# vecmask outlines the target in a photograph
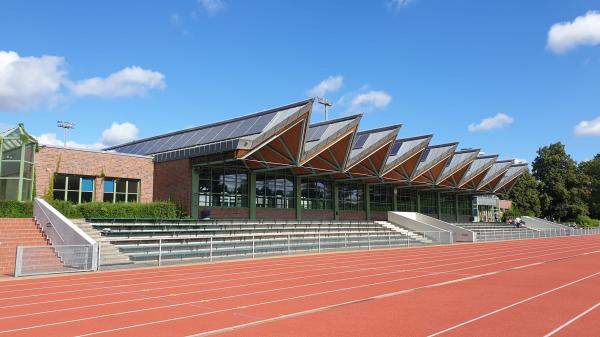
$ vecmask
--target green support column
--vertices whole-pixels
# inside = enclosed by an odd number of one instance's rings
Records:
[[[370,198],[369,188],[370,186],[369,184],[365,184],[364,186],[365,200],[366,220],[371,220]]]
[[[199,179],[199,173],[192,166],[192,189],[191,208],[190,206],[191,212],[191,217],[195,219],[199,217],[198,211],[199,205],[198,199]]]
[[[458,223],[460,219],[459,218],[459,199],[458,194],[455,194],[455,218],[457,223]]]
[[[339,220],[340,219],[339,196],[339,188],[337,182],[334,181],[333,184],[333,198],[334,218],[335,220]]]
[[[421,206],[420,197],[420,193],[418,192],[416,192],[417,200],[417,208],[416,212],[419,213],[421,212]]]
[[[296,218],[296,220],[302,220],[302,213],[301,192],[301,177],[297,176],[298,177],[295,177],[294,189],[295,195]]]
[[[442,214],[441,199],[441,195],[439,191],[437,194],[437,201],[438,219],[442,220]]]
[[[34,198],[33,191],[36,190],[36,173],[35,166],[36,154],[37,144],[32,144],[32,177],[29,200],[31,201]],[[92,197],[95,197],[95,185],[94,188],[94,196]],[[0,153],[0,159],[1,157],[1,151]]]
[[[393,191],[392,209],[393,211],[397,211],[398,210],[397,205],[397,188],[395,187],[394,186]]]
[[[20,169],[18,187],[18,191],[17,200],[19,201],[23,201],[22,197],[23,179],[24,169],[25,149],[26,144],[21,141],[21,150],[20,165]]]
[[[248,202],[249,204],[249,219],[254,220],[256,219],[256,173],[254,172],[250,172],[249,187],[249,194],[248,192],[249,198]]]

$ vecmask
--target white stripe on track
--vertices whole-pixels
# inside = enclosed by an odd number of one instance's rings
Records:
[[[479,316],[461,323],[448,328],[429,335],[426,337],[432,337],[437,336],[482,319],[503,311],[517,306],[535,299],[554,292],[567,287],[588,279],[596,276],[600,274],[600,272],[596,272],[589,275],[567,283],[562,285],[521,300],[519,301]]]
[[[548,337],[553,335],[555,334],[563,329],[576,321],[589,313],[600,306],[600,301],[593,306],[584,311],[563,324],[554,330],[545,335],[544,336],[544,337]]]

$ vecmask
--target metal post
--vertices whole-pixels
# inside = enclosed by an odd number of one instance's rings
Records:
[[[158,266],[161,266],[162,260],[162,239],[159,239],[159,251],[158,262]]]
[[[344,247],[347,248],[347,245],[348,233],[345,233],[344,238]]]
[[[368,250],[372,249],[371,248],[371,241],[370,234],[368,231],[367,235],[368,241]]]
[[[214,261],[213,260],[213,237],[210,237],[210,252],[209,250],[210,258],[210,262]]]
[[[255,237],[253,234],[252,239],[252,258],[255,258]]]
[[[388,232],[388,246],[391,247],[391,232]]]
[[[291,244],[291,237],[288,233],[287,248],[288,254],[292,253],[291,252],[291,248],[290,246]]]
[[[320,254],[321,250],[321,235],[322,234],[318,233],[318,251]]]
[[[17,246],[16,249],[15,271],[15,277],[18,277],[22,275],[22,271],[23,251],[23,247],[21,246]]]

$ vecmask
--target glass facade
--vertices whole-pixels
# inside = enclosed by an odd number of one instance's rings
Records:
[[[35,152],[38,145],[33,138],[26,134],[21,125],[0,134],[0,200],[10,200],[27,201],[32,199]]]
[[[455,194],[442,193],[439,197],[440,197],[440,206],[441,210],[440,219],[448,222],[452,222],[456,221],[456,198]]]
[[[79,203],[90,202],[94,200],[95,188],[95,179],[92,177],[75,175],[65,174],[55,174],[53,184],[53,198],[56,200],[63,200],[78,204]]]
[[[333,193],[332,182],[328,180],[315,178],[302,178],[301,183],[301,204],[304,209],[331,210],[333,209]]]
[[[438,216],[437,192],[419,192],[420,204],[420,213],[437,218]]]
[[[372,211],[393,211],[393,187],[389,185],[369,185],[369,197],[370,207]]]
[[[248,174],[246,170],[238,168],[212,167],[203,167],[195,169],[198,174],[199,182],[197,193],[198,199],[198,206],[205,207],[248,207]]]
[[[364,185],[360,184],[352,183],[345,183],[339,185],[339,210],[348,210],[361,211],[365,209],[364,190]]]
[[[104,189],[103,202],[139,202],[140,184],[140,180],[136,179],[127,179],[121,178],[106,177],[104,180]]]
[[[418,204],[417,199],[417,192],[413,190],[403,189],[397,189],[397,210],[401,212],[416,212]]]
[[[294,176],[283,173],[261,173],[256,175],[256,206],[260,208],[295,208],[294,197]]]

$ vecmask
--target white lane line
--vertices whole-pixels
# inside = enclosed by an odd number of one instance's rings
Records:
[[[143,289],[136,289],[132,291],[111,292],[110,295],[102,294],[69,298],[50,301],[31,302],[0,307],[0,309],[29,306],[38,304],[42,304],[62,302],[73,300],[77,300],[125,294],[129,294],[138,295],[143,292],[171,289],[194,286],[202,286],[217,283],[253,279],[274,276],[297,274],[298,270],[289,272],[238,278],[237,279],[221,280],[192,284],[187,284],[172,286],[147,288]],[[445,261],[462,260],[457,263],[448,263],[432,265],[414,269],[408,269],[404,271],[413,271],[450,265],[490,260],[501,258],[508,256],[516,256],[530,254],[539,252],[547,252],[573,246],[571,245],[562,245],[554,249],[547,249],[547,247],[540,247],[518,251],[520,254],[497,255],[498,251],[486,254],[479,254],[479,256],[485,256],[492,255],[492,257],[483,259],[476,259],[463,262],[461,257],[466,254],[455,254],[460,257],[445,259],[433,258],[426,262],[422,261],[397,265],[399,267],[405,267],[415,265],[422,265],[425,263],[437,263]],[[355,264],[344,266],[334,266],[326,269],[337,268],[353,267],[378,265],[391,261],[395,261],[398,259],[387,259],[383,262],[375,263]],[[33,295],[12,297],[4,299],[18,299],[42,296],[39,294]],[[44,295],[71,293],[80,291],[73,290],[64,292],[52,293],[47,293]],[[580,250],[595,247],[592,243],[578,249]],[[95,289],[113,289],[121,286],[97,288]],[[201,279],[204,277],[193,277],[185,280],[194,279]],[[318,271],[323,269],[312,269],[312,271]],[[506,250],[512,252],[514,248]],[[137,286],[149,283],[141,283]],[[127,285],[131,287],[136,285]],[[248,275],[248,272],[243,273]],[[151,284],[157,282],[150,282]],[[545,248],[542,250],[538,249]]]
[[[292,297],[257,303],[219,310],[212,313],[205,313],[195,314],[157,321],[143,323],[84,334],[76,336],[81,337],[90,336],[125,330],[140,327],[175,321],[184,319],[198,317],[235,310],[243,309],[260,306],[268,304],[278,303],[297,299],[333,293],[341,291],[364,288],[372,285],[360,285],[356,286],[310,294],[306,294]],[[500,270],[451,280],[423,286],[406,289],[378,295],[356,300],[349,301],[293,313],[288,315],[297,316],[330,309],[332,308],[354,304],[387,297],[396,296],[416,291],[422,289],[428,289],[485,277],[512,270],[512,268]],[[204,336],[217,333],[218,329],[200,334],[194,335],[194,337]],[[275,320],[273,318],[253,323],[257,324]],[[276,317],[280,319],[285,318],[285,314]],[[235,327],[228,327],[227,331]],[[562,260],[568,258],[566,257],[559,259]]]
[[[0,334],[40,328],[103,318],[148,311],[178,307],[192,304],[203,303],[219,300],[267,293],[277,291],[285,290],[287,288],[279,288],[277,289],[271,289],[216,298],[185,302],[175,304],[146,308],[93,316],[70,320],[62,321],[0,331]],[[333,290],[304,295],[291,298],[289,299],[294,299],[336,292],[392,283],[397,282],[431,276],[440,274],[438,271],[431,274],[396,279],[371,283]],[[513,261],[518,261],[532,258],[533,257],[515,259],[475,266],[450,270],[445,272],[452,272],[475,268]],[[582,249],[577,249],[539,255],[537,257],[548,255],[569,253],[577,251]],[[580,254],[565,256],[563,255],[559,258],[548,260],[546,262],[560,260],[582,255]],[[215,314],[223,311],[223,309],[218,311],[210,312],[193,315],[189,317],[203,316],[211,314]],[[257,306],[253,304],[226,309],[224,311]],[[501,272],[499,271],[511,270],[514,268],[508,268],[498,271],[494,271],[483,274],[478,274],[485,276]],[[135,326],[149,325],[162,322],[163,321],[155,321],[155,322],[136,324]],[[187,315],[182,317],[170,319],[165,321],[181,319],[188,317]],[[264,303],[276,303],[283,300],[275,300]],[[334,281],[326,281],[320,283],[330,283]],[[295,286],[290,288],[298,288],[303,286]],[[539,265],[536,261],[533,265]],[[116,330],[121,330],[125,328],[120,328]],[[474,277],[470,275],[468,278]]]
[[[576,280],[537,294],[506,306],[500,308],[485,314],[466,321],[435,333],[427,336],[428,337],[432,337],[440,335],[466,325],[498,313],[522,304],[543,296],[554,292],[567,287],[596,276],[600,274],[600,272],[597,272],[581,278]]]
[[[576,321],[589,313],[600,306],[600,301],[593,306],[584,311],[563,324],[554,330],[545,335],[544,336],[544,337],[548,337],[553,335],[555,334],[563,329]]]
[[[134,294],[145,291],[149,291],[187,287],[193,285],[200,285],[256,278],[265,276],[257,276],[245,278],[241,278],[225,279],[221,278],[217,281],[201,283],[187,283],[180,285],[161,287],[140,288],[139,286],[153,285],[164,283],[172,284],[174,282],[205,279],[217,276],[225,276],[245,274],[255,275],[257,271],[248,271],[241,273],[235,273],[218,275],[200,276],[171,280],[164,280],[122,285],[116,285],[87,289],[79,289],[56,292],[48,292],[41,294],[36,294],[7,297],[2,298],[2,300],[11,300],[38,297],[42,297],[50,295],[86,292],[96,292],[103,289],[112,290],[117,288],[132,287],[139,287],[132,291],[111,292],[108,296],[118,294]],[[364,259],[370,263],[360,264],[356,264],[356,261],[349,265],[341,266],[334,262],[330,263],[323,263],[315,266],[330,266],[337,269],[347,268],[359,266],[376,265],[390,261],[398,261],[397,256],[383,259],[378,258],[374,259]],[[473,252],[467,253],[461,253],[454,254],[440,254],[443,256],[449,256],[453,258],[443,259],[435,258],[439,255],[427,256],[429,260],[402,264],[397,266],[402,267],[416,264],[435,263],[442,261],[449,261],[459,259],[466,255],[474,254]],[[51,301],[31,302],[23,304],[4,306],[0,306],[0,309],[13,307],[65,301],[76,299],[81,299],[107,296],[106,294],[97,294],[99,295],[83,296]],[[549,251],[546,246],[518,250],[520,254],[513,254],[513,256],[520,255],[525,255],[525,253],[534,253],[541,250],[545,252]],[[495,250],[485,254],[478,254],[478,256],[484,256],[495,255],[500,252],[510,251],[514,251],[514,246],[501,251]],[[555,250],[573,246],[571,244],[564,244],[566,245],[554,246]],[[296,273],[299,270],[293,270],[289,272],[276,274],[273,275]],[[588,244],[580,247],[594,247],[596,244]],[[271,270],[278,270],[287,269],[291,267],[285,267],[281,268],[274,268]],[[480,261],[478,260],[472,260],[469,262]],[[383,261],[373,263],[373,261]],[[433,268],[439,265],[434,265]],[[488,249],[483,251],[490,251]]]

